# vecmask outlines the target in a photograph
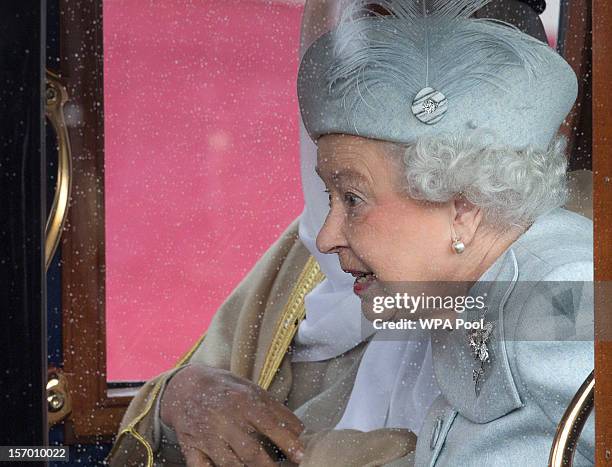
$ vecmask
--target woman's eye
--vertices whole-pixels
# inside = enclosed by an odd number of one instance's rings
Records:
[[[346,204],[350,207],[355,207],[360,204],[363,200],[358,196],[353,193],[349,192],[348,192],[344,194],[344,200]]]

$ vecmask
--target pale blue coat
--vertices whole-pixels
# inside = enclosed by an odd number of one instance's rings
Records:
[[[415,466],[459,467],[518,466],[546,466],[556,427],[571,399],[594,366],[593,339],[593,247],[592,221],[563,209],[557,209],[541,217],[496,262],[482,278],[496,281],[489,284],[489,308],[486,319],[495,323],[493,334],[489,342],[490,362],[486,364],[479,394],[475,391],[472,373],[481,364],[472,356],[465,330],[439,330],[432,338],[434,370],[441,393],[430,409],[418,437]],[[581,437],[575,457],[575,466],[594,465],[594,426],[592,414]],[[485,286],[479,282],[474,290]]]

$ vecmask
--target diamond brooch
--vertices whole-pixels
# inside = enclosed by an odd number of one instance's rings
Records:
[[[438,108],[438,103],[431,99],[427,99],[423,104],[423,109],[426,113],[431,114]]]
[[[440,121],[444,116],[448,108],[448,101],[444,94],[430,87],[426,87],[421,90],[415,97],[412,104],[412,112],[418,120],[428,125],[432,125]]]
[[[473,370],[472,375],[475,386],[475,393],[477,397],[480,392],[480,383],[485,371],[485,363],[490,362],[490,356],[488,347],[488,343],[491,337],[495,325],[491,322],[485,322],[482,329],[476,329],[468,331],[468,339],[471,352],[477,363],[481,363],[479,367]]]

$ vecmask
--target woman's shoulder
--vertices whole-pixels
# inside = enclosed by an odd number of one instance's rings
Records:
[[[593,279],[594,275],[592,229],[592,222],[584,217],[559,208],[536,223],[512,249],[517,261],[515,265],[518,281],[512,289],[506,308],[506,317],[509,322],[508,332],[517,340],[537,340],[557,341],[592,335],[593,307]]]
[[[559,210],[544,221],[545,225],[538,225],[534,232],[528,232],[529,237],[514,248],[518,281],[513,287],[505,308],[507,338],[516,341],[544,341],[550,344],[569,341],[583,341],[592,338],[593,328],[594,274],[591,220],[564,210]]]
[[[513,381],[526,410],[552,429],[560,420],[567,405],[593,367],[593,310],[594,298],[593,275],[593,245],[592,222],[583,216],[558,208],[534,224],[536,228],[531,232],[527,232],[515,250],[519,272],[519,280],[505,310],[504,342]],[[591,420],[583,432],[577,456],[586,459],[593,459],[593,425]]]
[[[521,278],[530,277],[551,280],[591,280],[593,275],[593,225],[591,220],[578,214],[560,208],[552,211],[540,217],[534,223],[517,241],[513,246],[513,250],[516,256]]]

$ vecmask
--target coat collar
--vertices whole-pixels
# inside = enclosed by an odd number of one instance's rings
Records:
[[[474,296],[481,295],[486,297],[487,308],[484,313],[480,310],[466,310],[461,317],[467,321],[476,321],[483,317],[486,322],[495,324],[487,345],[491,360],[484,364],[484,374],[480,377],[478,395],[473,380],[473,371],[481,367],[481,363],[473,355],[469,345],[468,331],[464,329],[446,330],[438,330],[432,333],[433,366],[437,382],[444,396],[452,407],[465,417],[477,423],[485,423],[500,417],[522,405],[518,392],[510,371],[504,339],[504,307],[516,284],[519,276],[519,268],[514,251],[511,247],[489,269],[474,286],[469,294]]]

